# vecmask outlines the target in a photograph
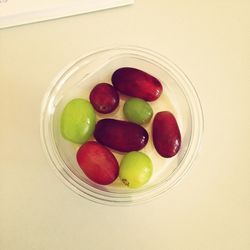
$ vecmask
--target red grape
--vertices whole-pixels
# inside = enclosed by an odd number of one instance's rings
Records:
[[[100,143],[106,146],[118,151],[123,152],[137,151],[141,149],[147,144],[148,140],[148,134],[146,130],[141,126],[131,122],[124,121],[112,119],[103,119],[97,122],[95,129],[94,134],[95,139]]]
[[[101,84],[97,84],[92,90],[90,94],[90,101],[94,108],[94,109],[100,113],[102,113],[106,114],[111,112],[115,110],[117,107],[119,103],[119,96],[117,92],[113,86],[107,83],[99,83]]]
[[[159,154],[163,157],[169,158],[177,154],[180,148],[181,144],[181,136],[179,128],[176,120],[174,116],[171,112],[165,111],[156,114],[154,118],[153,125],[153,142],[156,149]]]
[[[111,151],[106,148],[100,144],[94,141],[89,141],[82,145],[79,149],[76,156],[77,157],[77,161],[79,165],[87,177],[93,181],[99,184],[103,185],[107,185],[113,182],[117,177],[119,173],[119,168],[118,163],[115,157],[111,152]]]
[[[146,101],[153,101],[160,97],[160,96],[162,92],[162,86],[159,80],[154,77],[151,75],[141,70],[135,68],[125,67],[117,70],[113,73],[112,78],[112,83],[117,90],[126,95],[140,98],[145,100]]]

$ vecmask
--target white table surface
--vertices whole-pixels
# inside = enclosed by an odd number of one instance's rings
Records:
[[[250,85],[249,11],[250,2],[242,0],[200,1],[196,0],[158,1],[137,0],[135,5],[127,7],[2,30],[0,32],[0,193],[0,250],[76,250],[80,249],[127,250],[246,250],[250,249]],[[205,118],[205,129],[201,151],[192,169],[179,185],[169,192],[148,204],[130,207],[112,207],[95,204],[78,196],[62,183],[48,164],[40,144],[39,126],[40,106],[43,96],[51,81],[64,66],[90,50],[114,44],[131,44],[150,48],[172,59],[191,79],[201,99]]]

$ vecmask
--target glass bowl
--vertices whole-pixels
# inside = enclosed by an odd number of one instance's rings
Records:
[[[51,164],[64,182],[69,187],[81,196],[90,200],[104,204],[119,205],[126,205],[149,201],[175,186],[189,169],[198,151],[203,130],[203,117],[201,105],[197,94],[193,86],[187,77],[176,65],[166,58],[150,50],[144,48],[130,47],[118,47],[106,48],[94,51],[82,57],[69,66],[58,75],[45,95],[42,106],[41,117],[41,139],[44,150]],[[149,134],[149,141],[146,147],[142,151],[146,153],[151,159],[154,167],[152,176],[149,182],[144,186],[138,189],[130,189],[123,185],[119,179],[110,185],[106,186],[98,185],[87,178],[76,162],[76,152],[80,145],[74,144],[64,139],[60,133],[60,116],[64,107],[69,100],[80,97],[88,99],[90,91],[97,83],[104,82],[111,83],[111,77],[113,72],[117,69],[124,66],[134,67],[142,70],[154,76],[160,80],[163,86],[163,92],[160,98],[155,101],[150,103],[155,114],[160,111],[168,110],[174,113],[180,129],[182,137],[182,145],[180,150],[177,155],[171,158],[164,158],[159,155],[154,148],[152,141],[151,128],[153,119],[145,127]],[[124,98],[122,96],[120,104],[117,110],[110,114],[104,115],[97,115],[97,120],[106,117],[110,117],[120,119],[124,119],[122,110]],[[114,153],[119,162],[122,156],[121,154]]]

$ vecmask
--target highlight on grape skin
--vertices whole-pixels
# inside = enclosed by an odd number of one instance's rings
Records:
[[[94,135],[95,139],[100,143],[112,149],[122,152],[138,151],[145,147],[148,141],[148,134],[145,128],[137,124],[131,122],[113,119],[107,119],[103,119],[98,121],[95,128]]]
[[[151,75],[141,70],[135,68],[127,67],[117,69],[113,74],[112,77],[112,83],[117,90],[126,95],[143,99],[146,101],[154,101],[159,98],[162,92],[163,88],[161,83],[158,79]]]

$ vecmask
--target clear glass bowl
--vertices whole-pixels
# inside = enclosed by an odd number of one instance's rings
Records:
[[[150,50],[138,47],[115,47],[111,48],[106,48],[92,52],[82,57],[62,71],[57,78],[53,81],[44,98],[41,113],[41,138],[43,147],[48,158],[51,164],[64,182],[79,195],[90,200],[104,204],[119,205],[125,205],[138,203],[148,201],[167,191],[178,183],[179,181],[188,170],[197,154],[203,130],[203,117],[201,105],[197,94],[192,84],[185,74],[173,63],[166,58]],[[163,93],[159,99],[151,103],[155,114],[160,111],[168,110],[174,113],[180,128],[182,139],[182,146],[178,154],[174,157],[169,159],[160,157],[154,148],[152,141],[151,130],[152,121],[145,127],[149,133],[149,141],[146,147],[142,150],[153,160],[154,170],[151,180],[146,185],[139,189],[130,189],[123,185],[118,178],[113,184],[106,186],[102,186],[94,183],[86,177],[76,162],[76,152],[80,145],[74,144],[63,139],[60,133],[60,115],[65,105],[69,100],[79,97],[88,99],[91,88],[98,83],[103,82],[107,82],[111,83],[111,75],[118,68],[127,66],[138,68],[155,76],[163,83]],[[118,109],[111,114],[103,115],[98,115],[98,119],[105,117],[111,117],[120,119],[124,119],[122,112],[122,108],[124,100],[122,99]],[[120,161],[122,155],[115,153],[116,158]]]

